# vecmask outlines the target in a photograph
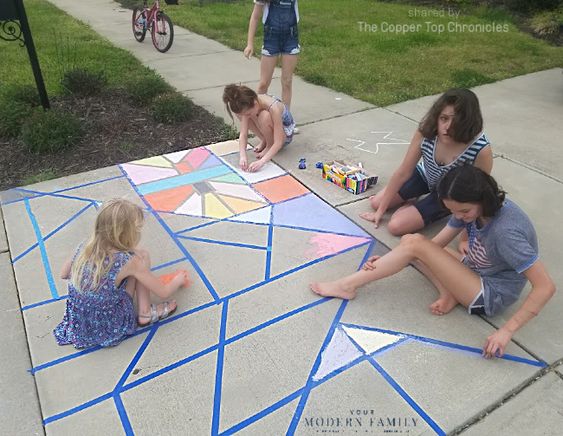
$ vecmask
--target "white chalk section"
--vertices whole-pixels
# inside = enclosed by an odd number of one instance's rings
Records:
[[[355,328],[344,326],[343,329],[350,338],[363,349],[366,354],[370,354],[396,342],[397,342],[405,337],[403,335],[395,334],[390,334],[377,331]]]

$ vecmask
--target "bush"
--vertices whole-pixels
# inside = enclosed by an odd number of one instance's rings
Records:
[[[150,109],[153,118],[158,122],[170,124],[186,121],[192,117],[194,108],[193,102],[179,93],[168,93],[156,97],[153,102]]]
[[[22,138],[25,144],[31,152],[39,153],[50,152],[57,152],[69,148],[77,142],[82,136],[81,122],[77,117],[70,113],[56,110],[46,110],[48,111],[37,110],[34,114],[22,127]]]
[[[11,103],[16,102],[23,103],[29,106],[35,107],[41,104],[38,92],[36,86],[30,85],[11,85],[6,88],[3,92],[3,97],[6,101]]]
[[[552,40],[557,39],[560,33],[560,30],[563,25],[563,8],[559,11],[547,12],[543,12],[536,15],[530,20],[531,27],[534,33],[541,38]]]
[[[29,118],[33,111],[33,109],[30,105],[19,101],[8,100],[0,101],[0,137],[11,138],[15,138],[20,134],[24,121]]]
[[[154,75],[146,76],[129,81],[125,83],[125,90],[135,104],[139,106],[147,106],[153,99],[159,95],[172,91],[171,86],[158,76]]]
[[[107,85],[107,79],[103,72],[94,73],[81,69],[74,69],[65,73],[61,82],[62,87],[70,94],[80,97],[87,97],[100,94]]]

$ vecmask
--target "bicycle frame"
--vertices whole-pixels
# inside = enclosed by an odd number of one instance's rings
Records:
[[[147,1],[145,0],[143,2],[143,11],[145,12],[146,20],[146,28],[149,29],[151,25],[155,25],[157,15],[160,10],[160,7],[159,0],[156,0],[150,8],[147,7]]]

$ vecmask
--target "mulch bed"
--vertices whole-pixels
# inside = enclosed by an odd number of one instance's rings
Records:
[[[70,111],[83,120],[86,132],[80,142],[69,149],[55,153],[34,154],[29,152],[21,140],[0,138],[0,191],[20,186],[30,177],[45,171],[51,171],[61,177],[147,157],[192,148],[233,138],[223,121],[200,107],[194,106],[194,116],[188,121],[171,125],[158,123],[153,120],[147,109],[134,106],[126,95],[118,90],[111,90],[99,96],[84,98],[64,97],[52,98],[51,107]]]

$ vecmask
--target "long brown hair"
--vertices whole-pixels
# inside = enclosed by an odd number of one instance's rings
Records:
[[[450,127],[448,133],[455,141],[467,144],[479,134],[483,128],[483,120],[477,96],[469,89],[450,89],[437,99],[419,124],[419,129],[423,136],[427,138],[433,138],[437,135],[438,119],[441,113],[446,106],[454,106],[455,115]]]
[[[253,107],[258,98],[258,96],[254,90],[244,85],[229,84],[225,87],[223,95],[223,101],[232,120],[233,118],[232,113],[239,114],[244,111]]]
[[[100,210],[96,219],[94,232],[74,260],[72,266],[70,280],[73,285],[78,291],[95,290],[98,286],[103,276],[107,274],[112,264],[111,255],[116,251],[132,251],[140,241],[141,229],[144,219],[142,209],[138,206],[125,199],[114,199],[105,203]],[[88,270],[91,274],[83,274]]]

